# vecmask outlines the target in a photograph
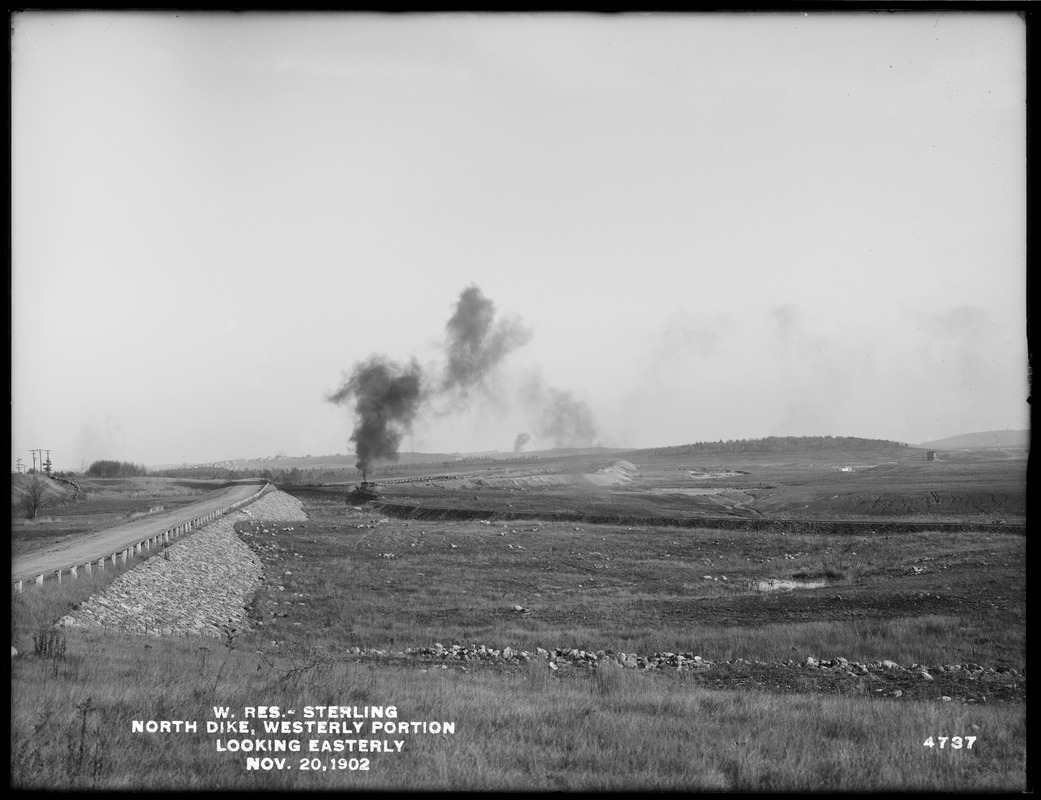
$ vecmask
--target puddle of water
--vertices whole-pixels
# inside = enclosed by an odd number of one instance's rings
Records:
[[[821,588],[828,585],[827,581],[801,581],[778,579],[770,579],[772,580],[760,581],[753,584],[753,588],[759,591],[766,591]]]

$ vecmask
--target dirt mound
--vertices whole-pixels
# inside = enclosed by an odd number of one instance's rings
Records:
[[[28,493],[33,480],[37,479],[43,486],[45,500],[62,501],[72,498],[75,491],[74,487],[57,481],[44,475],[36,475],[19,474],[11,476],[11,498],[13,503],[17,502]]]
[[[630,462],[623,460],[618,460],[607,466],[600,468],[594,473],[585,473],[584,478],[589,482],[598,486],[623,486],[632,484],[638,472],[638,468]]]

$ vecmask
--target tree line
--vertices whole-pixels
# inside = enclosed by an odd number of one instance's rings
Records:
[[[683,455],[725,453],[778,453],[839,448],[847,450],[876,450],[880,448],[907,448],[907,444],[894,441],[851,437],[816,436],[802,437],[776,437],[772,436],[758,439],[745,439],[709,442],[699,442],[677,446],[649,449],[643,452],[655,455]]]
[[[351,468],[334,469],[326,468],[318,468],[302,469],[294,467],[290,469],[236,469],[203,465],[155,470],[149,474],[154,477],[201,480],[228,480],[262,479],[278,484],[299,484],[360,479],[361,471]]]
[[[145,466],[130,462],[110,460],[97,460],[92,463],[83,474],[87,477],[102,478],[115,478],[144,477],[149,474]]]

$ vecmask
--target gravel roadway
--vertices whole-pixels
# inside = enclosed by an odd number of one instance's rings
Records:
[[[168,512],[140,519],[70,542],[64,542],[56,546],[14,558],[12,562],[12,581],[30,580],[41,574],[50,575],[57,570],[98,560],[192,520],[249,497],[261,488],[257,483],[233,486],[212,493],[200,502]]]

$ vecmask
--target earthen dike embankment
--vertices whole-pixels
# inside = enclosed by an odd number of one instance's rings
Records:
[[[371,506],[386,515],[404,519],[443,520],[475,520],[508,521],[527,519],[575,523],[636,526],[655,526],[720,529],[753,532],[813,534],[849,534],[854,535],[918,533],[927,531],[940,532],[976,531],[981,532],[1026,535],[1026,526],[1022,524],[920,521],[849,520],[712,517],[663,517],[587,514],[579,512],[518,512],[497,510],[434,508],[383,502],[371,502]]]

